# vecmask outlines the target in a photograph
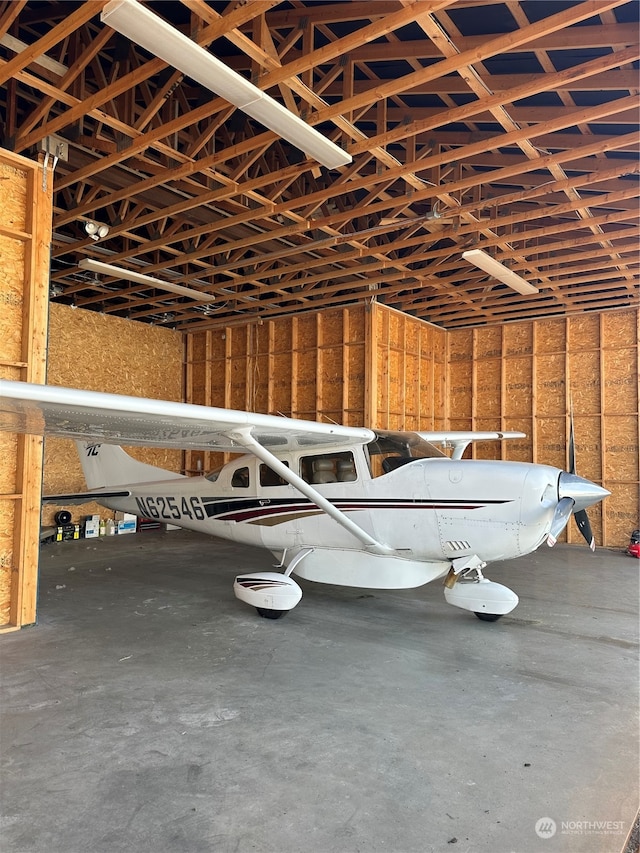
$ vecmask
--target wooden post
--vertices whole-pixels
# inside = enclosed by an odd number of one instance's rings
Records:
[[[365,418],[364,427],[373,428],[377,425],[377,396],[378,392],[377,385],[378,381],[377,368],[377,303],[371,302],[365,306]]]
[[[291,406],[290,416],[294,417],[298,417],[298,379],[299,373],[298,366],[299,358],[298,354],[299,338],[299,328],[298,317],[291,317],[291,340],[290,369],[290,380],[291,384],[290,388]]]
[[[0,154],[0,165],[6,197],[0,198],[0,237],[3,241],[3,259],[8,271],[3,281],[6,326],[0,346],[0,372],[6,378],[43,383],[46,377],[46,350],[52,207],[53,167],[41,157],[39,164],[3,150]],[[11,571],[3,576],[4,589],[0,593],[3,604],[0,630],[13,630],[35,622],[39,543],[43,439],[35,436],[20,436],[17,441],[15,461],[6,453],[0,462],[5,481],[12,477],[14,484],[11,495],[0,495],[0,515],[10,549],[0,555],[0,564]]]

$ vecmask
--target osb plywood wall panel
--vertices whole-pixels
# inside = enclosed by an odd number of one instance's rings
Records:
[[[130,321],[53,303],[50,307],[50,321],[47,384],[159,399],[182,401],[183,338],[178,332],[140,323],[135,324],[135,335]],[[64,439],[47,438],[45,444],[44,494],[82,491],[86,488],[74,442]],[[127,449],[135,458],[177,472],[181,471],[182,451],[135,447]],[[95,504],[68,507],[75,520],[92,513],[108,515],[109,511]],[[52,524],[54,515],[60,507],[46,504],[43,508],[43,524]]]
[[[0,296],[0,333],[3,342],[2,346],[3,360],[21,361],[22,349],[23,284],[25,265],[25,253],[26,249],[24,241],[0,234],[0,257],[2,261],[0,275],[2,279],[2,290]],[[0,171],[0,188],[3,186]]]
[[[51,182],[43,181],[43,165],[1,150],[0,155],[0,378],[40,382],[44,380],[45,364],[49,248],[51,233]],[[4,433],[0,437],[0,626],[1,630],[14,629],[35,620],[41,475],[42,467],[42,439],[34,436],[20,436]]]
[[[446,350],[446,332],[425,322],[381,305],[374,303],[370,308],[372,357],[370,361],[370,383],[373,409],[366,425],[386,429],[438,430],[445,428]]]
[[[638,523],[638,311],[630,310],[448,332],[374,302],[366,305],[187,335],[187,395],[192,402],[390,429],[512,430],[526,433],[526,438],[505,442],[477,442],[467,451],[477,457],[539,462],[566,469],[570,397],[573,402],[578,473],[611,489],[612,498],[588,511],[598,543],[622,548]],[[223,460],[218,455],[188,454],[189,471],[206,470]],[[570,542],[582,541],[574,526],[566,534]]]
[[[440,429],[445,427],[446,377],[446,332],[427,323],[375,304],[302,314],[278,320],[187,335],[186,399],[191,402],[343,424],[394,429]],[[187,469],[193,472],[208,470],[223,461],[222,454],[193,453],[187,454]]]
[[[291,317],[187,335],[186,354],[186,394],[188,402],[350,425],[362,425],[365,420],[366,344],[367,314],[363,305],[349,308],[302,314]],[[223,455],[188,452],[186,469],[193,472],[212,469],[224,459]]]
[[[17,237],[0,234],[0,365],[0,377],[17,381],[22,378],[20,366],[23,356],[23,295],[25,276],[25,242]],[[18,490],[17,474],[18,446],[17,436],[9,433],[0,433],[0,496],[0,555],[0,625],[7,625],[10,621],[16,507]],[[26,172],[0,159],[0,208],[2,225],[25,231],[26,202],[28,177]]]
[[[19,253],[24,253],[22,244],[0,235],[0,286],[0,378],[15,380],[21,379],[21,370],[17,363],[21,361],[22,339],[22,293],[24,273],[24,261],[18,258]],[[18,496],[18,436],[3,431],[0,435],[0,626],[8,625],[11,621],[12,573],[14,566],[14,548],[16,508]],[[0,204],[7,174],[0,161]]]
[[[518,430],[527,433],[527,439],[497,443],[477,443],[468,451],[477,458],[499,458],[537,462],[565,469],[568,464],[569,410],[573,405],[577,473],[605,486],[613,494],[603,503],[588,510],[597,544],[613,547],[627,546],[630,532],[639,525],[640,509],[638,411],[638,310],[627,310],[447,333],[449,372],[448,426],[453,429]],[[572,524],[565,533],[569,542],[581,542],[580,535]]]

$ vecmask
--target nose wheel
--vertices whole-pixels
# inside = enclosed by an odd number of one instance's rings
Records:
[[[285,615],[289,611],[285,610],[279,610],[257,607],[257,612],[261,617],[272,620],[278,619]]]
[[[490,622],[494,622],[500,619],[503,614],[496,614],[481,612],[474,611],[478,619],[482,621]]]
[[[452,566],[444,582],[444,594],[447,602],[462,609],[473,612],[481,621],[495,622],[503,615],[510,613],[518,604],[518,597],[513,591],[502,585],[489,580],[483,576],[482,569],[485,564],[475,555],[452,561]]]

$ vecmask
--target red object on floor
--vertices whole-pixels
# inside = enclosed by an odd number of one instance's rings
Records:
[[[631,556],[638,558],[640,558],[640,543],[633,543],[628,546],[627,553]]]

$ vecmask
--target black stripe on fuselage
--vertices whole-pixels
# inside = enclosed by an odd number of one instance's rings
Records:
[[[208,518],[241,522],[254,520],[279,514],[286,515],[295,514],[303,510],[317,507],[313,502],[305,498],[294,499],[288,498],[254,498],[222,499],[205,497],[201,499]],[[381,509],[396,510],[413,510],[417,509],[428,510],[476,510],[485,507],[510,503],[510,499],[486,500],[456,500],[450,499],[438,500],[373,498],[351,499],[338,498],[334,499],[328,498],[340,510],[346,512]]]

